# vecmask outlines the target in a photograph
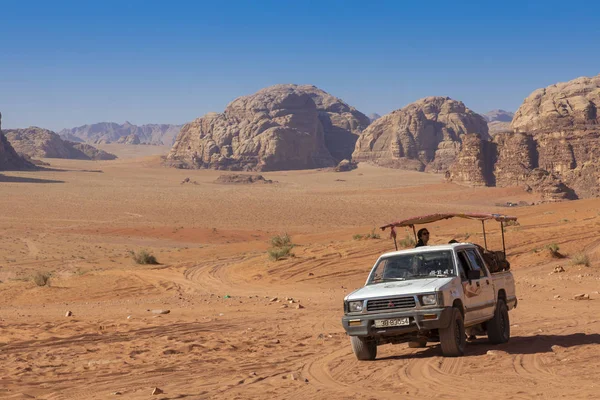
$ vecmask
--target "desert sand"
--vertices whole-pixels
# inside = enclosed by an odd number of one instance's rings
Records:
[[[160,155],[167,152],[159,146],[107,145],[101,148],[121,157],[113,162],[46,159],[53,171],[5,172],[0,176],[0,398],[5,399],[365,399],[429,398],[444,399],[519,399],[596,398],[600,350],[600,272],[600,199],[506,208],[497,205],[509,201],[535,203],[537,198],[519,188],[473,188],[444,183],[441,175],[394,170],[360,164],[357,170],[338,174],[328,169],[263,173],[274,184],[222,185],[213,182],[223,171],[162,168]],[[411,349],[406,345],[381,345],[375,362],[357,362],[341,324],[343,297],[362,285],[378,254],[393,249],[393,243],[383,232],[380,239],[356,240],[352,237],[398,219],[440,211],[500,212],[518,216],[520,225],[506,228],[507,252],[517,284],[518,308],[511,312],[511,341],[494,347],[483,337],[468,345],[464,358],[442,358],[438,343],[423,349]],[[451,220],[429,225],[433,243],[444,243],[453,238],[483,243],[479,222]],[[267,255],[270,237],[287,232],[292,237],[294,256],[274,262]],[[160,265],[137,265],[129,253],[145,250],[155,255]],[[489,247],[501,247],[499,227],[488,224]],[[50,274],[49,285],[39,286],[32,280],[36,273]],[[545,247],[555,242],[561,257],[553,257]],[[573,263],[582,254],[589,256],[589,266]],[[589,294],[589,300],[573,300],[577,294]],[[155,387],[163,393],[152,396]]]

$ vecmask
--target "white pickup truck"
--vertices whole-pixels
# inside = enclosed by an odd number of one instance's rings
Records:
[[[509,270],[491,273],[482,256],[479,246],[469,243],[455,243],[446,245],[424,246],[413,249],[390,252],[380,256],[369,274],[365,286],[347,295],[344,300],[343,326],[350,338],[353,351],[359,360],[374,360],[377,354],[377,346],[388,343],[408,343],[412,347],[425,347],[428,342],[440,342],[442,354],[446,356],[463,356],[468,336],[473,337],[486,334],[492,343],[506,343],[510,337],[509,311],[517,306],[513,275]]]

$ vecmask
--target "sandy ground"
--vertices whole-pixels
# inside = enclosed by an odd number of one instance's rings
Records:
[[[443,183],[442,176],[364,166],[351,172],[293,171],[263,174],[274,184],[244,186],[213,183],[224,172],[168,169],[160,166],[161,147],[111,145],[119,160],[98,162],[47,159],[54,171],[6,172],[0,176],[0,399],[181,399],[304,399],[491,398],[519,399],[596,398],[599,361],[600,261],[600,199],[510,208],[496,206],[500,203],[537,200],[520,189],[470,188]],[[519,307],[510,313],[512,337],[508,344],[491,346],[484,337],[469,344],[464,358],[442,358],[438,344],[413,350],[404,345],[383,345],[375,362],[358,362],[341,325],[343,296],[362,285],[377,255],[394,248],[389,238],[354,240],[353,236],[398,219],[438,211],[475,211],[511,213],[519,217],[520,225],[507,228],[507,249],[517,283]],[[447,221],[429,225],[433,243],[444,243],[453,238],[483,243],[478,222]],[[286,232],[292,236],[294,257],[272,262],[267,255],[270,237]],[[155,255],[160,265],[136,265],[129,253],[145,250]],[[488,225],[490,247],[500,247],[499,229],[492,224]],[[33,280],[37,273],[50,275],[49,286],[38,286]],[[556,243],[562,258],[553,258],[545,246]],[[584,254],[589,258],[590,266],[573,263]],[[589,294],[590,300],[572,300],[579,293]],[[170,310],[170,314],[155,314],[152,310]],[[164,392],[152,397],[155,386]],[[552,273],[560,265],[566,272]]]

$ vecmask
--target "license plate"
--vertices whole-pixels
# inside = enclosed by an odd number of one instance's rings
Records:
[[[374,321],[375,325],[375,327],[380,328],[391,327],[402,326],[406,326],[410,324],[409,317],[404,317],[406,318],[385,319],[381,320],[376,320]]]

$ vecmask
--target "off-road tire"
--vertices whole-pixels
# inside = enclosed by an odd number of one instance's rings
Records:
[[[377,353],[377,343],[373,340],[368,340],[367,338],[355,336],[350,337],[352,349],[355,355],[358,360],[375,360]]]
[[[425,339],[419,339],[421,340],[407,342],[409,343],[408,344],[409,348],[423,348],[427,347],[427,340]]]
[[[487,332],[489,341],[493,344],[499,344],[508,342],[510,338],[510,324],[507,305],[503,299],[499,299],[496,308],[493,319],[487,322]]]
[[[463,317],[461,313],[457,308],[453,308],[450,325],[444,329],[439,329],[441,346],[443,356],[448,357],[458,357],[464,355],[464,351],[466,346],[466,337]]]

